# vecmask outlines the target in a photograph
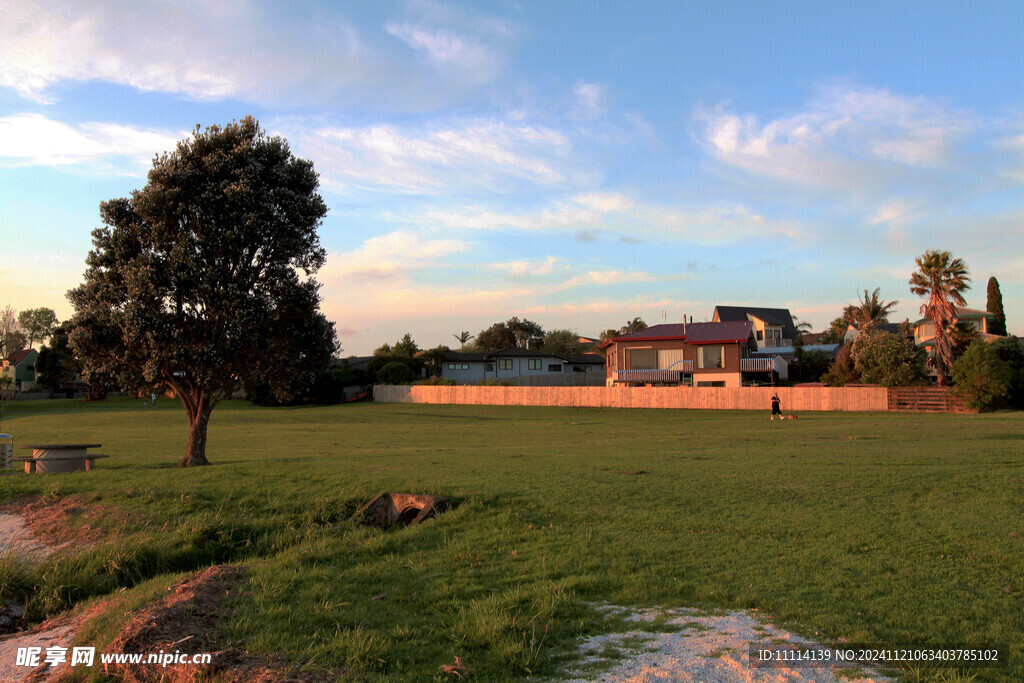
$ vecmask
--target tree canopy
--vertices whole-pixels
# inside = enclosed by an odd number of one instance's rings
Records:
[[[37,342],[41,342],[45,339],[49,338],[58,322],[55,312],[51,308],[40,307],[40,308],[22,310],[18,315],[18,322],[27,339],[27,345],[31,348]]]
[[[995,317],[989,330],[991,334],[1003,336],[1007,334],[1006,319],[1001,291],[998,280],[994,276],[989,279],[987,286],[987,300],[986,311]]]
[[[862,298],[858,293],[858,302],[844,307],[844,318],[849,323],[857,325],[858,329],[863,330],[872,328],[879,323],[887,323],[889,314],[899,301],[884,301],[880,296],[880,288],[876,288],[871,294],[865,288]]]
[[[8,305],[0,313],[0,358],[5,359],[15,351],[24,348],[27,344],[27,338],[22,329],[18,321],[17,311],[12,307]]]
[[[513,317],[507,321],[496,323],[476,335],[475,346],[482,351],[494,351],[509,347],[532,348],[539,348],[543,343],[544,331],[540,324],[530,320]]]
[[[210,415],[219,398],[248,381],[269,382],[275,391],[288,392],[297,381],[310,381],[327,366],[337,346],[333,325],[319,311],[319,284],[313,276],[327,258],[316,231],[327,209],[318,192],[318,179],[311,162],[293,157],[285,140],[267,136],[252,117],[239,122],[195,131],[173,151],[155,158],[145,188],[100,205],[104,227],[94,231],[84,283],[68,293],[75,310],[69,344],[80,361],[84,379],[98,373],[113,373],[123,389],[144,390],[157,387],[174,392],[186,409],[190,436],[181,466],[206,465],[206,436]]]

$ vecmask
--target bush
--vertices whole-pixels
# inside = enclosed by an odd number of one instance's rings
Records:
[[[975,340],[953,364],[952,377],[954,384],[953,392],[963,400],[969,407],[979,410],[991,409],[997,406],[1001,400],[1008,395],[1009,374],[1007,366],[1001,361],[992,346],[980,340]]]
[[[402,362],[398,361],[391,361],[383,366],[376,374],[376,381],[380,384],[389,384],[393,385],[402,384],[409,384],[415,381],[417,377],[415,373],[409,366]]]
[[[829,353],[820,350],[806,351],[800,345],[796,350],[794,357],[794,362],[789,369],[790,380],[802,382],[818,382],[830,369],[832,359]]]
[[[890,387],[911,385],[925,376],[925,353],[912,340],[883,331],[864,331],[853,342],[852,354],[856,369],[859,373],[863,382]]]
[[[433,385],[442,386],[452,386],[456,385],[456,380],[440,377],[432,377],[418,382],[415,384],[429,386]]]
[[[491,378],[492,379],[484,379],[480,381],[480,386],[516,386],[515,383],[510,381]]]
[[[992,344],[992,348],[999,359],[1005,366],[1008,377],[1008,393],[1006,400],[1009,406],[1019,409],[1024,408],[1024,348],[1016,336],[1011,335],[997,340]]]
[[[836,358],[833,362],[828,372],[819,379],[821,381],[835,387],[858,382],[861,380],[860,375],[855,366],[852,354],[852,344],[845,344],[840,350]]]

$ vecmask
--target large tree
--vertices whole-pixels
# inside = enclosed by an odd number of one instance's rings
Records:
[[[22,329],[18,321],[17,311],[13,307],[8,305],[0,313],[0,359],[5,359],[10,356],[13,352],[23,348],[27,343],[27,338]]]
[[[29,349],[37,342],[41,342],[50,337],[58,322],[55,312],[50,308],[41,307],[21,311],[18,315],[18,321],[27,338]]]
[[[327,258],[316,233],[327,207],[317,192],[319,180],[310,161],[294,158],[283,138],[267,136],[253,118],[196,131],[172,152],[156,157],[143,190],[101,204],[101,217],[106,227],[95,230],[84,283],[68,293],[75,310],[70,342],[86,380],[94,373],[114,372],[122,389],[159,388],[172,391],[185,405],[189,435],[181,466],[205,465],[208,419],[218,400],[242,383],[263,380],[285,392],[299,379],[311,380],[327,366],[336,347],[333,325],[319,311],[319,284],[313,276]]]
[[[872,329],[879,323],[887,323],[889,314],[899,301],[883,301],[880,296],[880,288],[876,288],[871,294],[865,288],[862,298],[859,294],[857,304],[851,304],[844,308],[844,317],[848,323],[855,324],[859,330],[864,331]]]
[[[1006,319],[1000,287],[997,279],[994,276],[989,279],[987,286],[987,302],[986,311],[995,317],[989,330],[991,334],[1003,336],[1007,335]]]
[[[957,321],[956,307],[967,305],[962,293],[969,289],[970,278],[965,263],[959,258],[953,258],[950,252],[930,250],[915,260],[919,270],[911,275],[909,282],[911,293],[927,299],[919,311],[935,325],[934,349],[930,362],[936,371],[939,385],[946,385],[948,374],[954,359],[953,344],[948,331]]]
[[[511,347],[530,348],[538,348],[543,344],[544,332],[542,327],[536,322],[512,316],[508,321],[497,323],[477,334],[475,343],[476,347],[483,351],[493,351]]]

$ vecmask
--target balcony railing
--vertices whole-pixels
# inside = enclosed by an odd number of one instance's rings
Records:
[[[774,370],[773,362],[774,358],[744,358],[740,360],[740,370],[743,372],[768,372]]]
[[[693,360],[675,362],[670,369],[640,369],[615,371],[615,381],[629,383],[680,383],[682,374],[692,373],[693,367]]]
[[[757,342],[759,347],[764,348],[785,347],[789,347],[793,345],[793,340],[786,338],[768,338]]]

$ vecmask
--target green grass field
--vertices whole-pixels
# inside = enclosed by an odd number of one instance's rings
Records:
[[[104,542],[74,556],[52,558],[34,571],[0,560],[0,597],[26,598],[36,619],[127,586],[117,605],[144,599],[186,573],[219,562],[240,563],[249,571],[215,637],[313,669],[343,670],[355,679],[446,680],[441,667],[459,657],[478,680],[556,676],[570,663],[577,637],[618,627],[596,615],[595,604],[723,609],[756,608],[778,625],[818,640],[878,643],[999,643],[1010,647],[1010,668],[977,670],[977,680],[1024,680],[1024,414],[966,415],[806,413],[798,421],[770,422],[765,413],[360,404],[271,410],[233,401],[219,405],[211,420],[207,468],[174,470],[186,443],[185,414],[173,400],[147,410],[138,402],[112,399],[99,404],[59,401],[14,404],[2,426],[21,443],[97,441],[110,456],[93,473],[0,476],[0,503],[29,495],[79,497],[106,511]],[[353,526],[348,517],[381,490],[441,494],[460,500],[459,507],[419,527],[383,531]],[[120,612],[114,609],[84,635],[97,647],[114,636]]]

